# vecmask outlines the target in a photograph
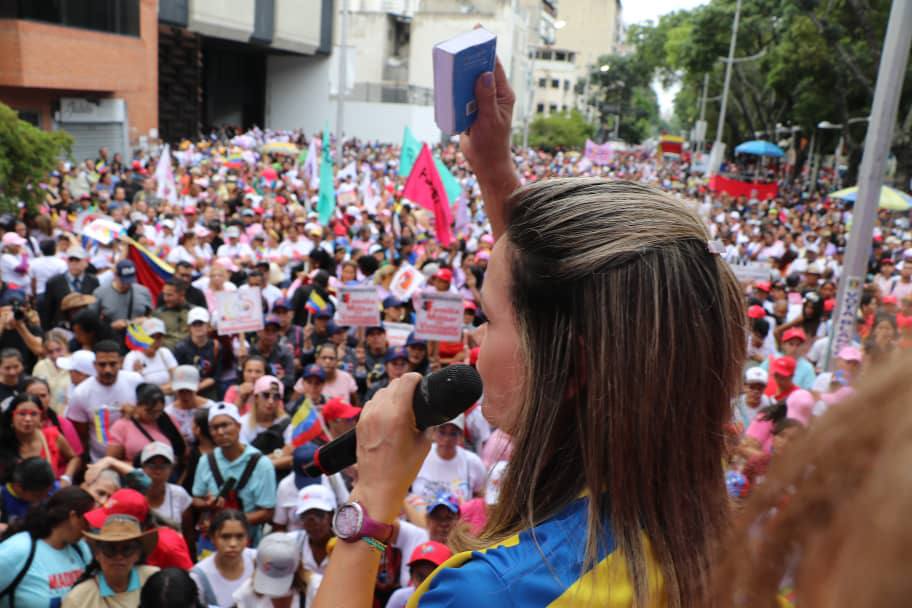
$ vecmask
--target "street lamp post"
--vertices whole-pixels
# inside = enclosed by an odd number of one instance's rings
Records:
[[[737,0],[731,35],[729,52],[726,66],[720,110],[717,127],[716,136],[710,157],[709,168],[709,174],[717,174],[725,152],[725,147],[722,141],[727,102],[734,62],[741,7],[741,0]]]
[[[832,369],[833,360],[832,353],[852,341],[855,329],[855,320],[865,280],[865,274],[888,152],[897,116],[900,97],[912,39],[912,30],[908,27],[912,20],[912,3],[907,0],[893,0],[890,13],[878,73],[858,182],[858,191],[853,217],[853,222],[846,251],[846,260],[839,287],[834,322],[827,354],[827,368]]]

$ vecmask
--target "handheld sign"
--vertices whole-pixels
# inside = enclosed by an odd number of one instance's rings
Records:
[[[462,297],[458,294],[429,292],[431,293],[422,293],[420,302],[416,309],[416,316],[415,333],[418,338],[428,340],[435,340],[447,342],[457,342],[461,340],[462,334],[464,306]]]
[[[386,329],[387,341],[390,347],[394,347],[405,346],[409,335],[414,331],[415,327],[414,325],[406,323],[384,322],[382,326]]]
[[[375,286],[341,286],[339,292],[335,322],[339,325],[344,326],[367,327],[379,325],[380,298]]]
[[[417,289],[421,287],[425,281],[424,275],[416,268],[410,264],[403,262],[399,269],[394,275],[391,281],[389,289],[392,294],[398,299],[402,301],[406,301],[410,299]]]
[[[218,335],[225,335],[243,333],[262,330],[264,325],[261,294],[259,288],[254,287],[230,292],[221,291],[215,293],[218,322]]]

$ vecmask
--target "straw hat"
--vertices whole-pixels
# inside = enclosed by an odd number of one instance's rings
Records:
[[[136,540],[141,541],[144,554],[148,556],[156,547],[158,540],[157,530],[150,530],[143,533],[139,520],[132,516],[121,514],[108,515],[101,529],[97,533],[83,532],[84,536],[90,540],[104,542],[124,542]]]
[[[94,304],[97,300],[94,295],[71,292],[66,295],[62,300],[60,306],[61,311],[64,312]]]

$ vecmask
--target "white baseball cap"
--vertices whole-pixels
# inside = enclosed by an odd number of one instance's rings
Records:
[[[450,424],[455,426],[461,430],[459,431],[465,431],[465,415],[461,412],[457,417],[453,418],[453,419],[443,423],[439,426],[442,426],[446,424]]]
[[[175,463],[175,456],[171,446],[159,441],[153,441],[145,446],[141,452],[140,463],[142,464],[155,457],[159,456],[163,457],[171,463]]]
[[[211,423],[216,416],[228,416],[240,425],[244,422],[236,406],[232,404],[224,402],[220,402],[215,405],[211,406],[208,411],[208,422]]]
[[[201,321],[206,323],[210,323],[210,316],[208,310],[202,307],[194,307],[188,312],[187,321],[188,325],[192,324],[192,323]]]
[[[262,539],[257,549],[255,570],[253,576],[253,588],[255,592],[270,597],[281,597],[289,594],[295,573],[298,569],[302,552],[296,534],[276,532],[268,535]]]
[[[182,390],[191,390],[196,392],[198,389],[200,378],[198,369],[194,366],[190,365],[181,365],[175,368],[173,375],[172,387],[175,391]]]
[[[67,356],[59,357],[56,361],[57,367],[63,370],[70,371],[76,371],[88,376],[95,376],[95,370],[94,366],[95,356],[94,352],[86,350],[79,350]]]
[[[144,320],[142,324],[142,329],[148,336],[152,337],[158,334],[165,335],[166,331],[163,321],[157,318],[151,317]]]
[[[226,237],[236,238],[240,238],[240,229],[236,226],[231,225],[225,231]]]
[[[768,373],[760,367],[755,366],[746,370],[745,375],[745,384],[768,384]]]
[[[317,509],[322,511],[331,512],[336,509],[336,499],[334,493],[329,489],[319,484],[305,486],[299,491],[296,506],[295,515],[299,516],[311,509]]]

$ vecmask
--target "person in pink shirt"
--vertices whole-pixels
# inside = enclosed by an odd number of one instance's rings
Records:
[[[320,347],[317,354],[317,362],[324,370],[326,377],[322,392],[328,399],[339,398],[354,405],[358,405],[357,383],[351,375],[337,367],[338,358],[336,348],[333,344],[327,343]]]
[[[186,445],[177,425],[171,417],[164,412],[165,402],[164,394],[159,386],[142,382],[137,387],[137,405],[131,418],[124,417],[116,421],[112,426],[106,455],[122,460],[132,462],[142,451],[145,446],[154,441],[158,441],[171,447],[177,459],[177,470],[181,469],[186,457]]]

